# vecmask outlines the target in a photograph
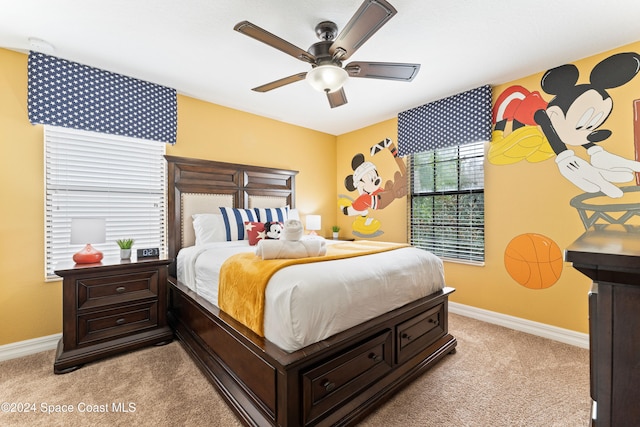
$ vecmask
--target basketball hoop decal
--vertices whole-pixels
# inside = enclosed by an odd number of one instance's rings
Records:
[[[586,230],[596,225],[617,224],[626,224],[630,222],[634,219],[640,218],[640,186],[629,186],[627,187],[620,187],[623,193],[623,197],[615,200],[616,204],[602,193],[584,193],[574,197],[570,201],[570,205],[577,209],[584,226]]]

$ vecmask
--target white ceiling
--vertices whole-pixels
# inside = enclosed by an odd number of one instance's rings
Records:
[[[420,63],[421,68],[416,78],[410,83],[358,78],[351,78],[344,87],[349,103],[331,110],[325,95],[315,91],[304,80],[263,94],[254,92],[250,88],[311,69],[309,65],[233,30],[237,22],[247,20],[305,50],[317,41],[314,28],[322,20],[333,20],[341,31],[363,0],[110,0],[0,0],[0,47],[22,51],[30,50],[29,37],[41,39],[53,45],[52,55],[175,88],[179,93],[225,106],[331,134],[338,135],[394,117],[401,111],[486,84],[500,84],[640,40],[640,0],[388,0],[399,12],[347,61],[374,61]]]

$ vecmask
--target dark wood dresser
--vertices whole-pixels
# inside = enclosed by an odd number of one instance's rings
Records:
[[[167,282],[168,266],[173,260],[164,258],[152,258],[139,260],[105,260],[98,264],[78,264],[66,269],[55,270],[55,273],[63,278],[63,336],[58,345],[54,366],[54,373],[58,374],[70,372],[89,362],[148,345],[167,343],[172,340],[173,334],[167,323]]]
[[[566,249],[565,260],[573,263],[574,267],[594,281],[589,296],[590,362],[591,396],[593,400],[592,415],[592,425],[600,427],[640,426],[640,339],[640,227],[628,225],[597,225],[587,231]]]

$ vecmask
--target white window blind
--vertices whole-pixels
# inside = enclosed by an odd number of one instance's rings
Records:
[[[410,217],[410,238],[411,244],[428,250],[444,259],[458,260],[477,263],[484,263],[484,141],[462,145],[432,150],[414,154],[410,158],[411,178]]]
[[[72,263],[72,255],[83,247],[70,244],[71,218],[106,218],[105,243],[91,244],[103,253],[105,258],[119,258],[119,248],[116,243],[116,239],[131,238],[135,240],[134,248],[159,247],[162,254],[165,249],[165,187],[166,183],[165,144],[160,142],[50,126],[44,126],[45,148],[46,209],[45,218],[46,277],[51,278],[56,277],[54,272],[59,265],[68,266]]]

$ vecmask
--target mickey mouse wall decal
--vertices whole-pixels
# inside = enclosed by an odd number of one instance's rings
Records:
[[[555,161],[562,176],[584,191],[590,193],[601,192],[612,198],[622,197],[623,191],[615,184],[633,180],[636,172],[640,172],[640,163],[608,152],[598,144],[612,136],[612,130],[600,129],[613,110],[613,101],[607,90],[619,87],[631,81],[640,70],[640,55],[632,51],[609,56],[596,65],[590,73],[589,83],[578,84],[579,70],[574,64],[568,64],[548,70],[541,79],[541,87],[544,92],[554,96],[547,104],[537,92],[530,92],[520,86],[513,86],[504,91],[498,98],[494,106],[494,138],[488,157],[490,162],[496,164],[508,164],[524,159],[535,162],[555,156]],[[590,158],[589,162],[577,156],[572,147],[584,147]]]
[[[343,183],[348,191],[358,191],[358,196],[354,199],[346,195],[339,195],[338,204],[344,215],[357,217],[352,226],[352,231],[355,236],[364,238],[373,237],[383,234],[380,221],[371,216],[371,211],[383,209],[397,198],[403,197],[407,195],[406,168],[403,160],[399,158],[397,148],[390,138],[386,138],[370,148],[370,155],[373,156],[388,149],[394,158],[399,169],[395,172],[393,180],[387,180],[383,188],[381,178],[374,163],[365,160],[364,154],[358,153],[353,156],[351,163],[353,174],[348,175]]]

